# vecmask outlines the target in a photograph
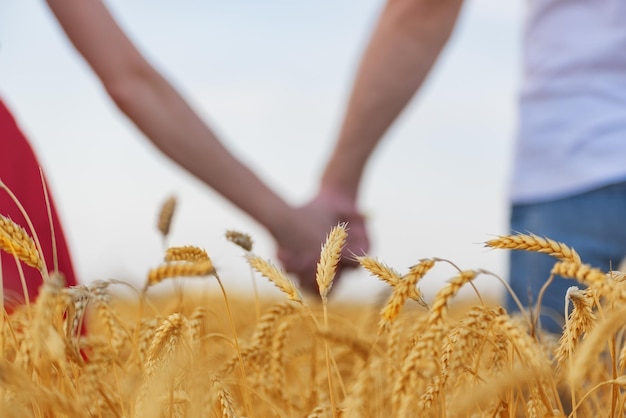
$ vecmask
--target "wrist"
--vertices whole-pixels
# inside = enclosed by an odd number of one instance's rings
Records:
[[[351,205],[355,207],[358,197],[359,175],[342,172],[339,170],[334,170],[330,167],[324,174],[321,179],[317,195],[320,197],[329,199],[334,201],[341,202],[346,205]]]
[[[320,182],[320,189],[338,197],[344,199],[357,200],[358,190],[361,178],[370,153],[369,148],[355,138],[363,138],[362,132],[352,132],[346,127],[344,127],[334,151],[327,163]]]
[[[357,194],[355,189],[341,187],[334,184],[321,183],[316,196],[313,200],[315,205],[330,209],[340,217],[344,217],[348,215],[359,214],[357,199]]]

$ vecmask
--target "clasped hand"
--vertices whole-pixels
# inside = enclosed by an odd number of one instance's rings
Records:
[[[348,231],[348,235],[346,244],[342,251],[341,258],[337,267],[335,283],[339,280],[343,271],[359,266],[354,256],[365,254],[369,249],[369,240],[364,216],[359,213],[354,202],[336,195],[320,192],[316,197],[304,205],[293,209],[293,218],[287,221],[284,229],[277,237],[278,252],[277,256],[286,271],[298,277],[301,289],[309,294],[316,294],[318,290],[316,279],[316,271],[322,246],[328,234],[335,225],[346,222]]]

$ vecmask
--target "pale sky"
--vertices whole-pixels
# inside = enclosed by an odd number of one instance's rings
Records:
[[[52,187],[82,282],[115,277],[141,286],[148,269],[159,264],[163,247],[155,225],[161,202],[174,193],[179,203],[169,244],[201,246],[208,251],[231,292],[250,290],[250,274],[238,248],[224,239],[225,229],[236,229],[254,236],[257,254],[275,261],[273,244],[268,233],[233,206],[162,156],[113,105],[88,67],[72,48],[42,1],[0,0],[0,94],[37,150]],[[173,83],[232,150],[290,202],[303,203],[315,192],[316,180],[335,139],[358,59],[383,2],[370,0],[319,1],[211,1],[118,0],[105,2],[145,55]],[[523,5],[521,1],[469,0],[465,5],[458,28],[426,84],[383,141],[367,169],[362,190],[362,207],[369,217],[373,246],[369,254],[402,272],[426,256],[451,259],[463,269],[484,268],[506,277],[506,254],[483,248],[482,242],[507,231],[507,190],[514,134]],[[337,297],[374,298],[381,285],[363,269],[348,275],[338,288]],[[428,297],[454,273],[447,267],[436,268],[424,281]],[[490,278],[479,281],[481,290],[500,292],[503,287]],[[261,277],[262,290],[275,291]]]

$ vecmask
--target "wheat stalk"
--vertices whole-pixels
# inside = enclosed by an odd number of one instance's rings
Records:
[[[166,199],[162,205],[159,213],[157,226],[163,237],[166,238],[169,234],[175,209],[176,209],[177,201],[175,196],[172,196]]]
[[[317,265],[316,280],[322,300],[325,301],[333,283],[337,266],[341,256],[341,252],[346,242],[347,235],[346,224],[342,223],[332,228],[322,248],[320,259]]]
[[[594,268],[586,264],[582,264],[565,261],[555,263],[551,273],[559,275],[567,278],[571,278],[575,279],[581,283],[589,286],[598,288],[601,293],[610,294],[613,288],[612,284],[606,280],[606,274],[601,271],[600,269]]]
[[[164,416],[239,416],[238,408],[247,416],[420,416],[437,418],[486,416],[565,417],[562,402],[569,401],[575,406],[570,418],[593,416],[619,416],[626,406],[626,378],[622,376],[626,357],[625,325],[626,276],[612,271],[609,275],[581,262],[578,253],[561,243],[533,235],[503,236],[486,244],[491,247],[528,250],[550,254],[558,259],[552,272],[588,285],[586,291],[571,287],[566,300],[574,305],[559,341],[540,331],[529,333],[528,323],[485,300],[466,311],[449,314],[452,299],[466,283],[470,283],[482,270],[461,271],[438,291],[428,311],[416,309],[399,314],[409,298],[424,304],[417,283],[440,259],[423,259],[404,275],[370,256],[356,258],[367,272],[390,285],[392,293],[380,314],[380,327],[366,319],[378,308],[351,312],[349,304],[332,306],[338,310],[330,315],[327,300],[346,239],[345,225],[340,224],[326,236],[316,276],[323,305],[323,324],[319,320],[322,312],[305,305],[295,284],[279,268],[252,254],[249,236],[228,230],[226,238],[243,248],[251,268],[269,279],[291,300],[270,307],[264,315],[253,315],[251,302],[244,298],[239,312],[225,290],[206,251],[193,246],[171,247],[165,251],[165,264],[149,271],[146,288],[170,277],[215,275],[227,305],[215,304],[207,291],[178,303],[165,296],[160,307],[144,290],[136,305],[115,302],[111,281],[98,281],[66,290],[59,275],[46,279],[35,304],[5,315],[0,332],[0,416],[109,416],[113,417]],[[0,234],[17,258],[16,245],[3,228]],[[90,307],[95,309],[87,311],[88,334],[79,333],[84,312]],[[569,398],[560,388],[568,382]],[[29,235],[14,228],[21,240]],[[35,249],[26,239],[28,252]]]
[[[167,359],[168,355],[172,353],[176,346],[184,330],[188,328],[188,322],[184,316],[179,313],[173,313],[166,318],[163,322],[156,330],[147,353],[145,364],[146,376],[151,377],[155,372],[161,359]]]
[[[164,259],[165,262],[185,261],[194,263],[198,262],[202,262],[211,261],[206,251],[206,250],[193,246],[181,246],[179,247],[171,247],[167,249]]]
[[[23,228],[5,216],[0,215],[0,249],[10,254],[14,255],[20,260],[28,265],[41,271],[42,267],[42,261],[36,245],[34,241]]]
[[[608,342],[612,335],[625,325],[624,320],[626,313],[626,307],[621,307],[612,312],[595,326],[593,330],[589,333],[573,357],[573,361],[569,371],[569,381],[571,385],[575,387],[583,382],[585,377],[591,368],[596,364],[595,357],[602,351],[602,347]]]
[[[287,278],[285,274],[279,269],[269,262],[253,254],[247,254],[246,258],[250,266],[269,280],[284,293],[287,295],[288,299],[297,302],[302,303],[302,297],[299,290],[291,280]]]
[[[242,351],[242,357],[249,363],[263,364],[267,362],[272,339],[280,320],[289,316],[295,312],[294,305],[288,302],[283,302],[272,307],[262,316],[256,325],[249,343]],[[231,373],[239,360],[239,356],[235,355],[220,368],[218,375],[225,376]]]
[[[534,234],[515,234],[517,235],[499,236],[498,238],[487,241],[484,246],[494,248],[516,250],[521,250],[544,253],[551,255],[562,261],[568,261],[577,264],[581,263],[580,257],[576,251],[563,243],[555,241],[551,239],[538,236]]]
[[[149,271],[147,281],[145,287],[152,286],[168,278],[181,277],[201,277],[215,274],[215,270],[210,258],[209,260],[198,262],[185,262],[167,263],[152,269]]]
[[[224,384],[219,377],[215,376],[211,379],[212,384],[212,388],[214,392],[218,402],[220,406],[221,413],[223,418],[235,418],[238,416],[237,414],[232,396]]]
[[[424,259],[418,264],[412,267],[408,273],[394,286],[393,292],[381,313],[381,317],[379,329],[379,333],[388,328],[391,322],[396,319],[409,296],[415,288],[417,283],[435,264],[435,260],[431,259]]]
[[[393,287],[395,287],[402,280],[402,276],[397,271],[372,257],[366,256],[357,256],[356,258],[360,265],[373,275]],[[422,294],[417,287],[410,287],[408,297],[417,302],[423,307],[428,308],[428,304],[424,300]]]
[[[475,278],[478,272],[471,270],[466,271],[462,271],[455,277],[441,290],[437,294],[432,304],[431,311],[431,315],[428,322],[433,326],[441,322],[446,311],[448,302],[458,291],[462,286]]]
[[[581,335],[590,331],[596,319],[593,309],[594,301],[588,290],[581,290],[574,286],[568,289],[566,297],[573,302],[573,310],[567,318],[562,335],[559,340],[557,348],[555,351],[555,357],[560,368],[568,360],[575,349]]]
[[[109,340],[111,349],[113,350],[114,355],[117,355],[125,340],[130,334],[124,327],[122,322],[117,316],[111,305],[111,296],[108,290],[109,282],[103,281],[95,281],[89,288],[90,300],[94,301],[99,319],[104,323]]]
[[[237,245],[242,248],[247,252],[251,252],[253,247],[253,241],[249,234],[244,233],[232,230],[227,230],[225,234],[226,238],[231,242]]]

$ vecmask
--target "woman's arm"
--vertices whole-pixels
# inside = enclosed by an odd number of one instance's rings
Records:
[[[107,92],[119,108],[161,151],[259,222],[279,241],[286,239],[294,231],[289,223],[292,211],[288,204],[262,182],[253,172],[230,153],[175,89],[149,64],[124,33],[100,0],[46,0],[49,6],[72,43],[98,76]]]

